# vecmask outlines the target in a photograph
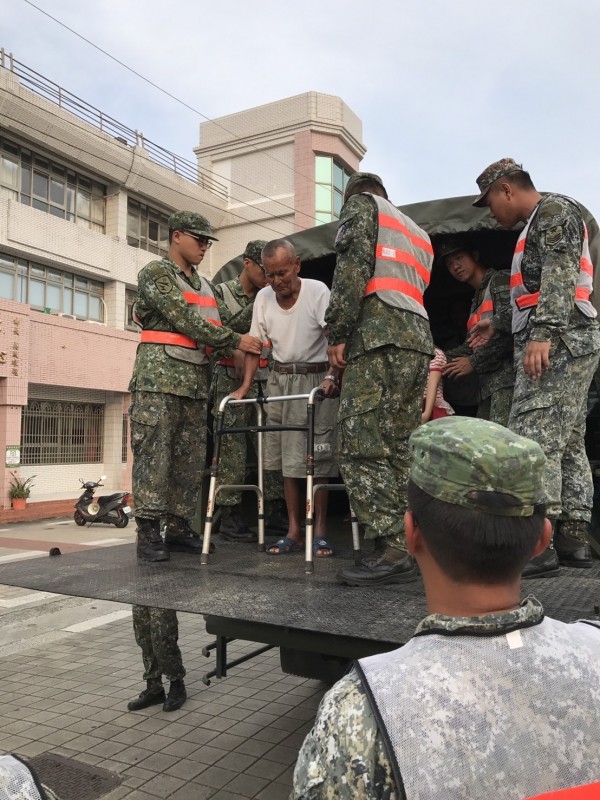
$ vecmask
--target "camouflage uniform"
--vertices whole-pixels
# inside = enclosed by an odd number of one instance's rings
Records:
[[[510,277],[508,272],[489,269],[485,274],[481,285],[475,292],[471,306],[472,315],[480,307],[487,289],[491,292],[494,310],[491,320],[497,333],[487,344],[474,351],[465,341],[461,346],[445,352],[448,359],[466,355],[479,379],[481,399],[478,410],[478,417],[506,426],[508,422],[515,380],[513,358],[513,343],[511,330]]]
[[[246,480],[247,452],[247,442],[249,438],[256,453],[256,437],[249,434],[236,434],[222,436],[219,460],[219,476],[218,484],[244,484]],[[214,285],[215,295],[227,311],[221,320],[228,326],[240,333],[248,333],[251,325],[253,298],[249,298],[237,277],[223,284]],[[216,416],[220,404],[224,398],[240,387],[241,379],[236,376],[234,367],[214,363],[210,392],[212,407],[212,415]],[[224,418],[224,428],[237,427],[247,427],[256,421],[256,410],[249,405],[227,406]],[[283,484],[281,474],[275,471],[264,471],[264,490],[266,501],[283,498]],[[241,492],[223,492],[218,495],[218,506],[237,506],[241,501]],[[238,313],[233,313],[226,303],[224,286],[230,292],[241,309]],[[247,398],[258,397],[258,382],[256,378]],[[265,382],[261,382],[263,391]]]
[[[129,389],[132,393],[131,416],[131,440],[133,455],[133,489],[136,517],[159,519],[169,514],[189,520],[194,516],[205,466],[208,381],[208,366],[195,364],[173,358],[162,344],[139,343]],[[189,279],[173,261],[166,257],[159,261],[150,262],[140,273],[138,279],[138,297],[135,310],[145,330],[180,332],[229,356],[239,343],[240,335],[225,327],[217,327],[201,319],[191,310],[174,280],[176,273],[195,290],[200,290],[200,278],[194,267]]]
[[[539,304],[531,311],[526,328],[515,334],[515,355],[516,381],[509,427],[516,432],[539,442],[547,457],[545,480],[548,517],[560,519],[560,529],[566,535],[586,541],[583,523],[590,522],[593,497],[593,483],[584,443],[588,390],[597,367],[600,349],[600,333],[597,321],[582,314],[574,304],[574,291],[580,267],[579,263],[583,239],[583,224],[580,212],[572,200],[552,193],[542,200],[528,232],[521,270],[525,284],[530,292],[540,291]],[[524,373],[523,358],[528,341],[552,341],[549,366],[538,381],[531,379]]]
[[[348,363],[343,379],[338,420],[339,464],[353,510],[364,527],[366,538],[386,537],[389,544],[401,550],[405,547],[403,514],[406,508],[406,491],[409,463],[408,436],[420,423],[423,395],[427,380],[430,361],[434,351],[428,321],[418,315],[388,306],[375,295],[364,297],[365,288],[374,271],[378,225],[376,204],[368,194],[350,196],[343,207],[335,246],[337,259],[329,308],[325,316],[329,345],[347,343],[345,356]]]
[[[180,650],[177,643],[178,639],[178,619],[174,610],[134,605],[132,609],[133,625],[136,642],[142,651],[142,656],[145,669],[143,679],[152,683],[161,681],[163,674],[169,681],[182,680],[186,673],[183,664]]]
[[[541,604],[530,595],[517,608],[476,616],[451,616],[435,612],[420,622],[412,639],[401,649],[362,660],[323,697],[314,726],[302,746],[295,770],[291,800],[390,800],[407,797],[472,799],[522,797],[574,784],[579,777],[600,774],[600,750],[598,746],[600,633],[581,623],[572,626],[546,619]],[[413,452],[410,480],[433,498],[474,511],[507,516],[531,517],[542,497],[545,458],[540,446],[488,421],[450,416],[421,426],[411,437]],[[581,677],[578,684],[556,698],[561,724],[555,725],[554,707],[546,719],[546,708],[556,701],[545,695],[545,683],[565,685],[572,670]],[[538,758],[535,771],[528,758],[532,736],[539,752],[545,748],[556,770],[546,769],[547,760]],[[490,510],[487,491],[512,495],[513,503]],[[542,784],[537,792],[518,791],[531,777]],[[522,635],[513,640],[516,655],[512,657],[505,635],[519,629]],[[528,712],[523,710],[529,690],[541,701]],[[476,791],[472,792],[455,776],[465,770]],[[455,662],[467,652],[468,669],[453,670]],[[464,724],[465,709],[474,708],[472,723]],[[544,640],[547,630],[556,634],[552,648]],[[496,647],[500,652],[495,658],[479,657]],[[481,538],[472,541],[483,557]],[[410,746],[412,757],[398,758]],[[575,736],[577,757],[569,750]]]
[[[292,800],[389,800],[406,796],[396,784],[392,764],[363,683],[355,668],[324,696],[314,726],[302,746],[294,772]],[[424,719],[444,720],[441,734],[452,725],[452,706],[443,688],[452,685],[457,678],[444,668],[444,649],[451,651],[456,637],[500,637],[507,632],[522,629],[526,636],[532,626],[539,626],[545,618],[541,604],[530,595],[518,609],[499,614],[468,618],[449,617],[439,614],[429,615],[417,626],[416,637],[435,636],[429,645],[438,651],[424,666],[423,676],[434,670],[442,691],[429,696],[419,695]],[[474,731],[468,741],[474,752],[467,766],[476,773],[476,782],[485,785],[496,782],[495,789],[487,797],[523,797],[522,793],[509,791],[529,770],[527,741],[517,737],[514,730],[499,730],[499,745],[512,755],[505,771],[490,776],[487,758],[477,752]],[[588,742],[597,742],[597,729],[589,725],[590,717],[598,719],[597,706],[588,710],[581,730],[568,730],[580,716],[577,700],[561,697],[560,717],[570,723],[556,726],[549,719],[545,732],[548,739],[548,759],[567,771],[576,759],[569,754],[568,737],[576,734]],[[423,729],[419,727],[415,737],[425,751],[419,760],[430,760],[437,776],[444,773],[444,763],[452,754],[436,752],[434,730],[435,722]],[[485,796],[468,794],[453,785],[428,786],[428,772],[423,772],[422,783],[423,797],[451,797],[464,800]],[[494,669],[487,675],[479,664],[468,684],[468,692],[481,692],[484,698],[498,681]],[[551,678],[569,669],[570,663],[554,650],[551,659],[540,657],[539,674]],[[547,785],[539,787],[539,792],[560,787],[559,778],[548,769]],[[498,689],[498,710],[510,703],[511,690]],[[591,763],[584,767],[593,776],[599,765]],[[570,625],[558,624],[568,639]],[[493,749],[493,728],[486,726]],[[599,690],[590,687],[597,697]],[[536,676],[526,676],[533,682]],[[464,675],[457,680],[465,682]]]

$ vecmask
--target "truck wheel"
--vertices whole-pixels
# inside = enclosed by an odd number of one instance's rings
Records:
[[[82,514],[77,510],[74,514],[74,520],[78,526],[84,526],[86,525],[86,521]]]
[[[124,528],[129,524],[129,520],[128,516],[124,513],[122,509],[117,509],[118,520],[115,524],[117,528]]]

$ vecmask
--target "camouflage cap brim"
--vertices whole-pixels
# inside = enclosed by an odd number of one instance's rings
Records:
[[[472,204],[475,207],[483,207],[487,205],[486,199],[491,187],[497,180],[505,175],[522,170],[522,166],[517,164],[513,158],[507,157],[492,163],[480,174],[476,180],[480,193]]]

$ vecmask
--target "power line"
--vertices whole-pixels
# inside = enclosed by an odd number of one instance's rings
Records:
[[[27,4],[76,36],[131,73],[179,104],[221,129],[236,140],[242,139],[220,123],[210,118],[139,72],[86,37],[29,0],[22,0]],[[316,183],[313,178],[299,171],[272,155],[261,150],[264,155],[281,165],[304,178]],[[250,145],[254,150],[259,151],[258,147]],[[316,221],[316,217],[311,217]]]
[[[206,206],[222,214],[228,214],[244,223],[261,225],[264,229],[276,234],[278,238],[289,234],[270,227],[261,222],[244,217],[240,214],[226,208],[222,208],[211,203],[187,192],[177,189],[178,193],[196,202],[201,202]],[[80,151],[112,167],[123,168],[120,164],[115,161],[79,146]],[[65,144],[63,140],[44,129],[38,128],[29,123],[28,129],[44,136],[45,140],[49,138],[61,145]],[[163,189],[169,188],[163,183],[148,176],[144,176],[147,182]],[[21,125],[22,120],[10,116],[3,112],[2,118]],[[88,134],[104,141],[101,133],[89,130]],[[20,100],[39,110],[39,106],[21,97]],[[79,126],[71,120],[64,120],[79,130]],[[271,214],[267,214],[269,219],[277,220],[281,218]],[[254,206],[244,203],[247,207],[254,208]],[[88,165],[88,170],[93,171]]]
[[[48,91],[48,87],[42,84],[39,84],[27,73],[31,73],[52,85],[57,87],[60,93],[61,89],[59,86],[20,62],[14,59],[12,63],[21,66],[25,71],[14,70],[14,72],[19,78],[32,85],[35,92],[51,102],[55,102],[51,97],[47,97],[40,89]],[[248,191],[293,213],[301,213],[318,224],[318,221],[316,217],[301,211],[281,201],[262,194],[253,188],[240,183],[230,178],[230,184]],[[197,173],[199,177],[205,177],[214,183],[215,179],[214,174],[208,170],[174,153],[169,154],[173,156],[189,168]],[[85,103],[86,109],[91,109],[95,112],[102,114],[99,110],[81,100],[67,90],[66,91],[67,96],[76,100],[81,103]],[[67,107],[63,109],[93,126],[85,116],[75,113]],[[243,205],[251,206],[252,205],[231,194],[229,198]],[[277,219],[277,214],[266,214]],[[117,121],[109,117],[105,117],[116,123]],[[165,165],[160,162],[156,162],[163,166]],[[59,107],[63,107],[59,102]],[[148,139],[148,144],[152,144]],[[170,152],[165,150],[165,154]]]

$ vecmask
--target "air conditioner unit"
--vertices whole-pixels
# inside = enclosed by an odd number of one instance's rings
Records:
[[[61,312],[58,312],[57,316],[66,318],[76,320],[76,316],[75,315]]]

